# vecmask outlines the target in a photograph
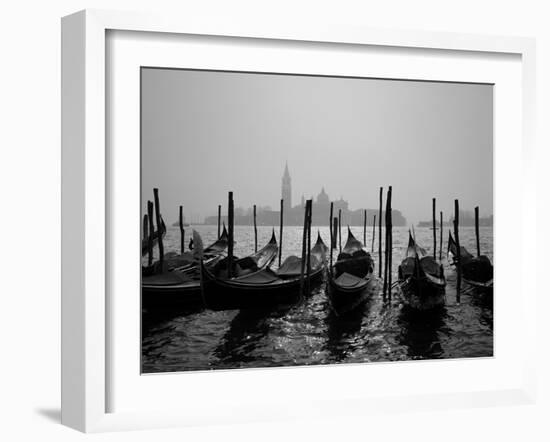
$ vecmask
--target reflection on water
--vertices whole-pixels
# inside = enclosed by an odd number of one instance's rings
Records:
[[[314,289],[310,297],[295,305],[282,307],[274,311],[231,311],[215,312],[197,309],[170,313],[144,312],[142,320],[143,335],[142,348],[143,373],[175,371],[287,366],[355,362],[398,361],[403,360],[493,356],[493,317],[492,298],[470,290],[463,292],[460,304],[456,302],[455,275],[444,255],[443,260],[447,281],[446,306],[434,312],[420,314],[402,307],[396,288],[391,305],[383,304],[380,295],[375,295],[359,309],[343,316],[336,316],[329,307],[324,284]],[[252,228],[238,225],[235,229],[235,254],[244,256],[252,251],[254,241]],[[285,227],[283,257],[301,253],[301,227]],[[408,240],[407,228],[394,228],[393,270],[394,279]],[[481,248],[492,260],[492,228],[481,228]],[[417,229],[416,236],[419,243],[430,252],[432,245],[432,231],[428,229]],[[461,243],[471,250],[475,250],[475,234],[473,228],[462,228]],[[167,250],[177,250],[180,235],[176,228],[169,228],[165,241]],[[213,226],[197,226],[206,245],[214,241],[217,228]],[[271,234],[271,227],[259,227],[259,244],[267,243]],[[328,227],[319,229],[325,242],[329,243]],[[351,229],[358,238],[363,238],[362,227],[356,227]],[[371,244],[371,233],[367,232],[367,244]],[[378,265],[378,254],[374,252],[374,260]],[[446,241],[442,247],[445,256]]]
[[[439,308],[426,312],[419,312],[404,306],[401,310],[398,320],[401,332],[398,340],[407,347],[407,354],[410,359],[434,359],[443,357],[444,352],[441,343],[441,336],[449,332],[445,325],[446,307]]]
[[[325,320],[327,332],[327,336],[325,344],[325,348],[328,354],[328,358],[327,362],[345,362],[355,347],[363,343],[364,337],[361,333],[364,319],[368,316],[371,303],[369,299],[369,301],[343,316],[336,315],[333,310],[329,310]]]
[[[263,339],[269,332],[269,320],[271,316],[269,312],[251,312],[243,311],[236,314],[230,323],[228,329],[221,339],[219,343],[213,350],[213,355],[225,366],[253,363],[255,358],[253,355]]]

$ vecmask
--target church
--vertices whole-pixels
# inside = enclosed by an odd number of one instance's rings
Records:
[[[302,195],[300,203],[293,206],[292,180],[287,163],[283,172],[281,188],[281,198],[283,202],[283,221],[285,226],[303,226],[304,220],[305,197]],[[322,186],[320,193],[313,199],[312,210],[312,226],[329,226],[331,199]],[[337,218],[340,210],[343,227],[349,225],[362,226],[364,222],[364,209],[350,210],[348,201],[341,198],[333,201],[333,216]],[[259,209],[257,215],[257,225],[270,226],[279,226],[280,210],[263,210]],[[235,225],[253,225],[252,209],[245,210],[243,209],[235,210]],[[398,210],[392,209],[393,226],[406,226],[406,220]],[[376,213],[378,218],[378,209],[367,209],[367,225],[372,226],[373,218]],[[207,216],[204,224],[217,224],[217,216]],[[222,216],[222,221],[226,222],[226,217]]]
[[[285,225],[303,225],[305,202],[305,198],[302,194],[301,200],[299,205],[292,206],[292,181],[287,163],[285,167],[282,179],[281,193],[281,197],[283,201],[283,219]],[[330,215],[330,209],[331,201],[323,186],[320,192],[313,200],[312,209],[312,224],[316,226],[328,226]],[[348,201],[344,200],[341,195],[340,199],[333,201],[333,216],[337,217],[340,210],[342,214],[342,225],[363,225],[364,209],[350,210]],[[406,222],[400,211],[393,209],[392,214],[393,222],[394,226],[404,226]],[[378,209],[367,209],[367,225],[372,225],[374,214],[378,214]]]

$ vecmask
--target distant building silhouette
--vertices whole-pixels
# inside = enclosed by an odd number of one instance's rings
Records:
[[[283,216],[285,225],[303,226],[305,199],[302,195],[300,204],[292,207],[292,182],[287,163],[285,167],[282,179],[281,194],[283,201]],[[312,224],[316,226],[329,226],[331,199],[323,187],[314,200],[312,206]],[[341,197],[333,202],[333,216],[338,217],[339,211],[342,211],[342,225],[363,225],[364,209],[350,210],[349,203]],[[278,226],[281,212],[259,208],[257,212],[257,225]],[[235,212],[235,225],[253,225],[253,220],[251,210],[246,211],[236,207]],[[406,226],[406,220],[399,210],[392,209],[392,221],[394,226]],[[378,209],[367,209],[367,225],[372,226],[373,216],[378,214]],[[210,216],[205,219],[205,224],[217,224],[217,216]],[[225,215],[221,220],[227,222]],[[382,215],[384,220],[385,211]]]
[[[292,190],[291,179],[290,174],[288,168],[288,163],[286,163],[284,173],[282,179],[282,190],[281,194],[282,194],[281,198],[283,199],[283,204],[284,212],[292,207]]]
[[[459,227],[470,227],[475,226],[475,216],[473,211],[461,210],[459,212]],[[493,227],[493,215],[488,216],[479,218],[479,227]],[[419,221],[417,225],[419,227],[432,227],[433,221]],[[454,216],[450,216],[448,221],[444,221],[443,224],[445,226],[454,226]],[[436,226],[439,226],[439,217],[436,221]]]
[[[322,187],[322,189],[317,198],[317,203],[320,204],[330,204],[330,201],[328,196],[325,191],[324,187]]]
[[[474,211],[460,210],[459,213],[459,226],[468,227],[475,226],[475,218]],[[479,217],[479,225],[483,227],[492,226],[493,224],[493,215],[490,215],[486,217]],[[449,224],[454,226],[454,216],[449,217]]]

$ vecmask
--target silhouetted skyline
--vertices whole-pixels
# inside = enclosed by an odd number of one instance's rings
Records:
[[[352,209],[377,208],[379,187],[393,185],[393,207],[401,211],[410,223],[431,218],[431,197],[436,197],[446,220],[451,213],[454,199],[459,198],[462,209],[471,210],[478,204],[482,215],[493,214],[493,90],[491,85],[260,74],[152,69],[142,69],[142,208],[152,196],[152,187],[159,187],[164,218],[170,223],[177,218],[178,205],[182,204],[187,217],[194,219],[216,214],[218,203],[226,210],[227,191],[234,191],[236,207],[269,206],[278,211],[281,194],[281,179],[287,160],[292,182],[293,206],[304,195],[306,199],[318,194],[322,186],[334,201],[344,196]]]

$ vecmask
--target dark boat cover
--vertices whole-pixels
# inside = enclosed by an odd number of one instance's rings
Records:
[[[443,279],[443,267],[432,256],[427,254],[426,251],[415,242],[410,232],[409,233],[409,241],[405,259],[401,263],[399,267],[399,279],[404,279],[412,275],[421,276],[417,273],[420,272],[430,277],[441,279]]]
[[[471,254],[462,246],[460,247],[461,253],[461,266],[464,278],[476,282],[487,282],[493,280],[493,266],[488,257],[483,255],[478,257]],[[449,239],[448,248],[449,252],[452,256],[453,264],[456,264],[456,254],[457,250],[456,243],[450,231],[449,234]]]
[[[158,286],[170,286],[180,284],[186,282],[190,282],[196,280],[193,276],[185,273],[177,272],[164,272],[166,273],[151,275],[143,278],[142,281],[143,284]]]
[[[233,266],[233,275],[236,277],[241,277],[259,270],[269,265],[277,255],[278,247],[274,231],[269,243],[256,253],[239,259],[235,259]],[[223,278],[227,278],[228,258],[226,257],[219,261],[211,272],[218,277]]]
[[[362,278],[373,271],[373,261],[370,254],[363,249],[363,244],[355,238],[348,226],[348,238],[344,248],[338,256],[337,260],[334,266],[336,270],[336,275],[340,275],[345,273]]]
[[[293,255],[288,257],[287,257],[276,272],[277,275],[282,278],[289,278],[299,276],[301,275],[302,265],[302,258]],[[319,233],[315,244],[310,253],[310,263],[311,269],[316,269],[323,265],[326,259],[326,252],[328,251],[328,247],[324,243],[321,238]]]
[[[260,271],[249,275],[238,278],[239,283],[250,284],[267,284],[275,282],[280,281],[280,277],[271,270],[269,269],[264,269]]]
[[[339,276],[333,281],[339,286],[345,288],[352,288],[360,285],[365,283],[365,279],[345,272]]]

